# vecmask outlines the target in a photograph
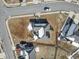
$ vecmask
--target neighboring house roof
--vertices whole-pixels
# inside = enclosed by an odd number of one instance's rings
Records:
[[[64,24],[61,30],[60,36],[59,34],[60,39],[68,37],[72,35],[73,35],[74,32],[77,26],[73,21],[73,19],[69,17],[68,18]]]
[[[44,33],[44,29],[45,28],[41,27],[38,32],[39,35],[38,35],[40,38],[43,37],[45,32]]]
[[[18,58],[22,58],[29,59],[30,54],[31,54],[34,49],[33,43],[29,42],[21,41],[19,45],[18,43],[16,46],[16,51],[18,54]]]
[[[66,39],[72,41],[72,45],[78,47],[79,47],[79,37],[78,24],[75,24],[75,23],[72,18],[69,17],[64,24],[64,25],[60,34],[58,38],[59,40],[63,40]]]

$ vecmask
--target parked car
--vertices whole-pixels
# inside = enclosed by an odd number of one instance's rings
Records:
[[[44,10],[47,11],[51,11],[50,7],[44,7]]]

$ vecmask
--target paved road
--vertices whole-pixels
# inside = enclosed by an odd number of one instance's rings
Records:
[[[49,6],[52,10],[53,11],[61,10],[66,11],[76,11],[74,12],[79,13],[79,5],[74,4],[65,2],[61,2],[57,3],[59,2],[55,3],[49,3],[51,4],[47,3],[44,3],[36,5],[28,6],[21,7],[9,8],[6,7],[1,0],[0,1],[0,35],[4,43],[4,50],[6,54],[6,59],[15,59],[12,51],[11,44],[8,34],[6,27],[5,21],[8,17],[9,16],[20,15],[25,14],[29,14],[37,12],[44,12],[43,8],[46,6]]]
[[[70,11],[74,11],[78,13],[79,13],[79,6],[75,4],[65,2],[62,2],[58,3],[53,3],[47,4],[49,3],[44,3],[36,5],[31,6],[27,6],[14,8],[6,8],[6,12],[10,12],[7,14],[12,15],[26,14],[38,12],[44,12],[44,8],[45,6],[49,6],[52,10],[52,11],[61,10]]]
[[[9,17],[5,14],[6,13],[1,10],[0,11],[0,36],[2,39],[3,43],[3,47],[6,55],[6,59],[15,59],[12,51],[11,44],[8,34],[7,29],[6,31],[6,27],[5,20]]]

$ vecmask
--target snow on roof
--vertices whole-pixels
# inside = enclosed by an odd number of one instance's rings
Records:
[[[40,38],[44,36],[44,28],[42,26],[39,31],[38,30],[39,36]]]
[[[25,57],[25,59],[29,59],[29,57],[28,53],[24,50],[22,51],[21,49],[20,54],[20,55]]]
[[[67,37],[70,41],[74,41],[76,39],[72,37]]]
[[[29,55],[25,50],[25,59],[29,59]]]
[[[70,13],[69,11],[69,17],[72,18],[75,13],[71,11]],[[68,0],[68,1],[69,1],[70,0]]]
[[[27,28],[30,32],[31,31],[33,30],[32,25],[30,22]]]
[[[33,36],[34,40],[35,41],[39,38],[35,35]]]
[[[74,19],[75,24],[78,24],[79,22],[79,14],[76,14],[76,15]]]
[[[39,52],[39,47],[36,47],[35,50],[37,52]]]
[[[75,42],[72,42],[72,45],[76,47],[79,47],[79,44]]]
[[[59,40],[61,40],[59,36],[58,39]]]

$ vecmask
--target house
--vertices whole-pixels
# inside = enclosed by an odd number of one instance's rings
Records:
[[[77,15],[78,16],[74,18],[74,19],[70,17],[68,17],[63,26],[60,32],[60,35],[58,36],[58,40],[69,41],[70,41],[73,46],[78,47],[79,47],[79,18],[76,18],[79,16]]]
[[[64,25],[63,29],[61,31],[60,35],[60,39],[65,38],[66,39],[68,37],[73,35],[75,30],[77,26],[73,21],[73,19],[69,17],[67,18],[69,19],[67,19],[65,24]]]
[[[35,52],[33,44],[31,42],[21,41],[19,45],[18,43],[16,46],[16,52],[17,54],[19,59],[34,59],[35,57]]]
[[[50,38],[50,25],[46,19],[40,19],[42,18],[38,19],[30,19],[30,22],[28,26],[28,30],[32,32],[34,40],[39,39],[46,39]]]

